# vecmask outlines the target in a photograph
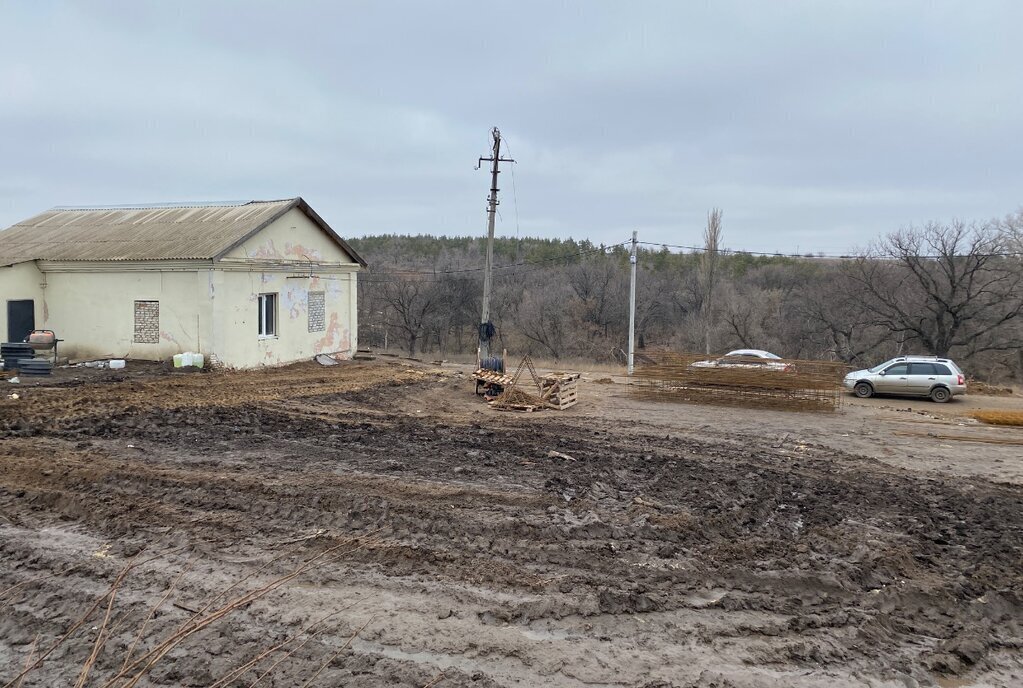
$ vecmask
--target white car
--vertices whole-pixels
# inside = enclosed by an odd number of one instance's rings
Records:
[[[783,361],[779,356],[763,350],[749,349],[740,349],[729,352],[720,358],[694,362],[690,364],[690,368],[730,368],[734,367],[780,371],[791,371],[791,366]]]

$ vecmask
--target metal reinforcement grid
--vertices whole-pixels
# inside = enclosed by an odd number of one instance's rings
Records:
[[[766,363],[759,359],[721,362],[719,357],[705,355],[667,352],[637,354],[634,372],[629,385],[630,395],[639,398],[729,406],[788,410],[830,412],[840,407],[843,397],[842,379],[848,368],[841,363],[823,361],[773,360]]]

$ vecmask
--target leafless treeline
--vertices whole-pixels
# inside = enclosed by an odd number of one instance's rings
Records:
[[[655,248],[640,251],[637,296],[637,347],[720,352],[735,348],[762,348],[790,358],[822,358],[867,365],[903,352],[954,356],[976,376],[994,380],[1023,379],[1023,211],[998,222],[931,224],[900,230],[883,237],[860,256],[850,259],[762,257],[724,250],[721,212],[712,210],[704,238],[710,251],[681,253]],[[495,252],[496,271],[492,317],[500,346],[516,354],[529,352],[547,358],[622,361],[627,340],[628,248],[624,245],[603,248],[586,242],[500,239]],[[372,267],[360,280],[360,343],[365,344],[439,356],[476,352],[481,290],[482,242],[475,239],[384,236],[354,241]]]

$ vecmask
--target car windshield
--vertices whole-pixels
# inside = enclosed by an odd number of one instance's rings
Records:
[[[892,362],[895,360],[893,358],[892,360],[886,361],[878,365],[868,369],[868,372],[875,373],[879,372]]]

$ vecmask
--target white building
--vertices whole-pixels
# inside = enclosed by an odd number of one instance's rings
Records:
[[[60,353],[79,359],[107,357],[158,360],[186,351],[200,352],[216,363],[235,368],[276,365],[310,358],[322,352],[353,356],[357,346],[357,271],[366,265],[360,256],[300,198],[272,201],[92,208],[54,208],[0,232],[0,337],[19,342],[30,329],[51,329],[61,338]]]

